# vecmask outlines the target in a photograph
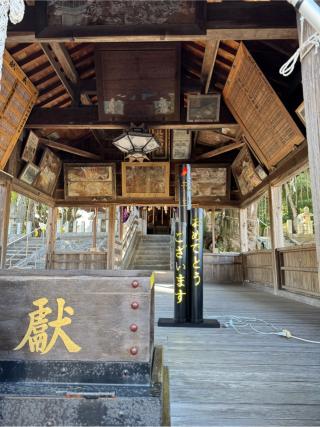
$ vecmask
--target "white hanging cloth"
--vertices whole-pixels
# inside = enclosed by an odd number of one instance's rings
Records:
[[[0,78],[1,80],[2,72],[3,56],[5,47],[5,43],[7,35],[8,18],[12,24],[16,24],[22,21],[24,15],[25,9],[24,0],[0,0]]]

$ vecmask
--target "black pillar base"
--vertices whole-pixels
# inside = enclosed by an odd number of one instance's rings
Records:
[[[185,322],[176,322],[175,319],[171,318],[160,318],[158,321],[158,326],[161,327],[177,327],[198,328],[220,328],[220,323],[215,319],[205,319],[201,322],[199,323]]]

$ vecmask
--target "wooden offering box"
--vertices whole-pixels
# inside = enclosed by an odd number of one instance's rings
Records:
[[[0,308],[0,409],[1,416],[0,425],[47,425],[48,420],[54,425],[160,425],[162,421],[162,362],[160,349],[154,352],[153,343],[154,331],[153,287],[151,272],[142,271],[55,271],[2,271],[0,278],[1,293]]]

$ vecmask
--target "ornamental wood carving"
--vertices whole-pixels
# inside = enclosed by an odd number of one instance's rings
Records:
[[[224,100],[237,121],[242,127],[249,144],[257,156],[265,165],[269,169],[275,166],[285,157],[291,152],[295,145],[301,144],[305,139],[292,118],[246,48],[243,43],[241,43],[223,92]]]
[[[37,98],[38,94],[37,90],[8,52],[6,50],[4,53],[0,95],[0,169],[4,169],[7,162],[18,140]]]

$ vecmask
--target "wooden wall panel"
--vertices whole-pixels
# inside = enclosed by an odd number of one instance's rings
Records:
[[[101,44],[96,49],[96,65],[98,96],[99,119],[107,121],[168,121],[180,119],[180,44],[167,44],[123,44],[119,45]]]
[[[278,250],[279,253],[281,277],[281,287],[285,289],[307,294],[315,295],[319,295],[320,291],[318,279],[317,258],[316,253],[316,249],[314,245],[306,245],[306,246],[282,248]]]
[[[8,52],[5,50],[4,54],[0,94],[0,170],[4,168],[18,140],[31,111],[36,101],[38,94],[37,90]]]
[[[225,254],[212,254],[204,253],[204,281],[211,283],[239,283],[243,281],[242,272],[242,259],[241,255]]]
[[[244,260],[244,272],[245,280],[251,282],[265,285],[273,288],[272,260],[272,250],[266,250],[264,251],[248,252],[243,254]]]
[[[303,142],[305,138],[300,131],[292,118],[246,48],[243,43],[241,43],[224,89],[223,92],[224,100],[238,122],[242,127],[246,137],[251,147],[259,158],[265,165],[269,169],[276,165],[297,145]]]

